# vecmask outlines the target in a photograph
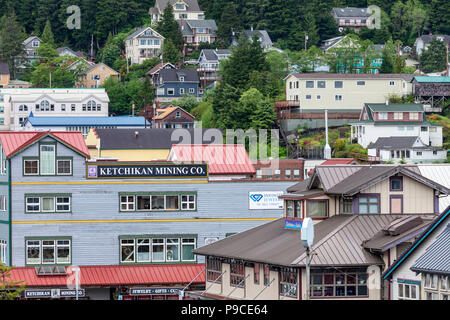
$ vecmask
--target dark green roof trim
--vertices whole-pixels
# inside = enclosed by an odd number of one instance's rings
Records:
[[[370,103],[368,104],[364,104],[368,107],[374,112],[422,112],[424,111],[423,106],[422,104],[401,104],[389,103],[387,106],[385,103],[381,103],[375,104]]]

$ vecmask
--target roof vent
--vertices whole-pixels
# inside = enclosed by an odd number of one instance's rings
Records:
[[[66,275],[67,273],[64,266],[41,266],[35,268],[36,274],[39,276],[55,276]]]
[[[135,131],[135,134],[136,140],[139,136],[139,132],[137,131]]]
[[[410,216],[408,217],[401,218],[393,221],[387,226],[383,229],[384,234],[394,236],[399,235],[416,227],[423,223],[423,219],[421,217],[417,216]]]

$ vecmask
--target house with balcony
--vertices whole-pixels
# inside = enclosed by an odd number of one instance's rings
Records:
[[[200,88],[200,80],[196,69],[162,69],[159,76],[159,80],[156,86],[156,102],[172,102],[186,95],[191,95],[197,97],[197,98],[203,95],[203,89]]]
[[[402,136],[394,137],[381,137],[376,140],[376,142],[368,145],[368,155],[373,156],[382,161],[390,161],[396,163],[400,162],[400,161],[408,163],[427,163],[439,161],[440,162],[444,162],[447,157],[447,150],[445,149],[429,146],[422,141],[420,137],[410,136]]]
[[[126,54],[127,58],[131,59],[131,64],[141,64],[143,61],[153,57],[159,57],[161,53],[163,42],[165,38],[150,27],[146,27],[137,30],[125,39],[125,44]]]
[[[186,49],[185,50],[185,54],[189,55],[193,50],[187,46],[190,46],[196,48],[202,43],[214,43],[217,39],[217,31],[218,29],[215,20],[188,20],[182,19],[177,21],[181,29]]]
[[[200,76],[200,80],[205,87],[212,82],[219,80],[220,78],[218,74],[220,61],[227,58],[231,55],[231,50],[227,49],[203,49],[200,53],[198,61],[199,66],[197,70]]]
[[[360,8],[348,7],[346,8],[332,8],[331,14],[340,28],[344,29],[348,28],[353,30],[357,33],[363,27],[369,27],[371,24],[370,19],[370,14],[367,8]]]
[[[280,197],[284,202],[284,216],[279,219],[196,249],[192,252],[205,257],[207,270],[205,286],[207,290],[203,292],[190,292],[189,296],[196,298],[215,299],[268,299],[272,300],[341,299],[376,300],[388,299],[380,279],[384,270],[391,266],[395,258],[401,255],[434,220],[438,215],[437,198],[449,194],[449,189],[422,176],[416,166],[374,165],[322,166],[316,168],[311,178],[293,185]],[[307,279],[305,267],[306,251],[299,236],[303,220],[308,217],[313,219],[315,231],[314,243],[311,249],[314,254],[311,264],[311,276]],[[306,281],[310,281],[310,292],[307,291]],[[379,285],[367,286],[368,282]]]
[[[431,123],[427,121],[423,106],[420,104],[401,104],[379,103],[365,103],[358,121],[351,124],[351,139],[366,148],[372,143],[376,143],[377,140],[382,137],[412,137],[419,138],[420,141],[415,140],[410,147],[420,147],[422,143],[426,146],[431,147],[441,147],[443,142],[442,127]]]
[[[203,11],[200,8],[197,0],[156,0],[154,7],[150,8],[149,13],[151,17],[152,24],[157,23],[162,20],[162,16],[165,8],[166,8],[168,4],[172,6],[175,20],[187,19],[188,20],[203,20],[205,16]]]

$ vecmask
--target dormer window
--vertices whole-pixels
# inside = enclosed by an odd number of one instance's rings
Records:
[[[184,76],[180,76],[179,79],[180,82],[184,82]]]
[[[175,5],[175,9],[178,10],[186,10],[185,5],[182,3],[176,3]]]
[[[151,36],[154,34],[150,31],[148,30],[144,32],[144,35],[147,36]]]
[[[50,109],[50,105],[49,101],[46,100],[42,100],[44,101],[41,101],[40,106],[40,110],[43,111],[49,111]]]

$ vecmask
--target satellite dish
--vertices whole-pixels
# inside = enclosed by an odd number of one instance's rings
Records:
[[[302,243],[305,248],[311,248],[313,244],[314,240],[314,227],[313,220],[310,218],[305,218],[303,221],[301,233],[301,237]]]
[[[344,29],[343,27],[339,27],[338,31],[341,33]]]

